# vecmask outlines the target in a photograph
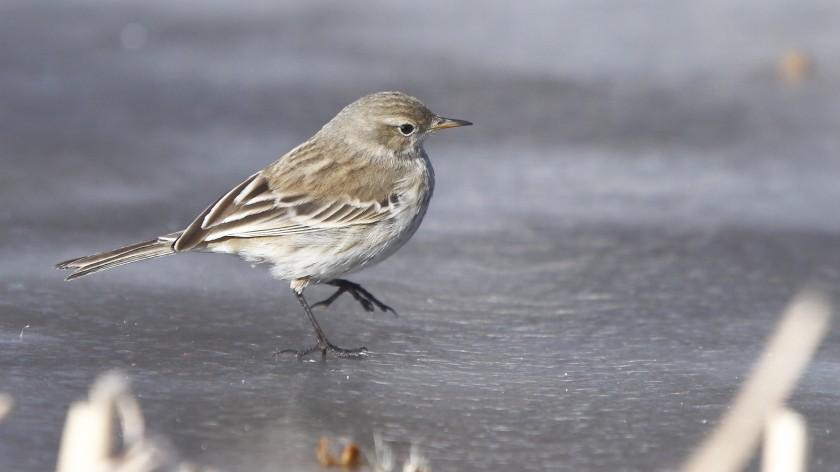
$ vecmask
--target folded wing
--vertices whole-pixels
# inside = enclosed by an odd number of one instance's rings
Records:
[[[228,238],[252,238],[298,234],[355,225],[375,223],[392,217],[394,211],[387,194],[379,201],[360,201],[347,195],[327,197],[323,195],[310,195],[305,192],[284,192],[270,187],[268,181],[261,172],[253,175],[227,193],[200,214],[187,228],[173,244],[174,251],[184,251],[202,247],[209,243]]]

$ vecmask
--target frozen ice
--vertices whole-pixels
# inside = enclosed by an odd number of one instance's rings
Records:
[[[101,372],[117,367],[130,374],[151,430],[160,432],[191,461],[233,470],[318,470],[313,451],[321,436],[350,437],[371,449],[375,433],[396,444],[401,455],[416,443],[435,470],[651,470],[678,464],[717,421],[751,366],[790,295],[810,281],[837,288],[840,277],[838,64],[840,5],[834,1],[552,2],[475,4],[437,1],[410,10],[394,2],[148,2],[113,5],[87,1],[36,3],[16,0],[0,3],[0,198],[0,390],[13,396],[15,406],[0,428],[0,470],[43,471],[54,466],[65,411]],[[312,331],[286,285],[232,257],[192,254],[134,264],[66,284],[52,266],[59,261],[181,229],[213,199],[313,133],[342,106],[367,92],[396,88],[420,97],[435,112],[476,122],[475,126],[433,136],[427,144],[439,181],[428,217],[414,239],[391,259],[354,277],[401,315],[366,314],[348,298],[319,313],[326,332],[341,346],[367,345],[372,354],[366,361],[299,362],[272,358],[273,350],[309,345]],[[832,329],[789,404],[809,422],[811,471],[832,470],[840,460],[834,432],[840,427],[840,331]],[[799,85],[779,79],[776,63],[789,47],[808,51],[815,71]],[[317,287],[307,291],[313,301],[331,292]]]

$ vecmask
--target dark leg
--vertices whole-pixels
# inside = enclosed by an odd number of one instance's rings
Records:
[[[341,358],[363,358],[367,356],[367,349],[363,347],[355,349],[346,349],[333,345],[328,339],[314,316],[308,303],[302,294],[293,289],[294,293],[304,310],[308,319],[314,328],[317,341],[316,345],[310,348],[298,351],[294,350],[285,350],[274,353],[277,355],[288,353],[293,353],[300,359],[310,354],[320,351],[322,360],[326,358],[327,351]]]
[[[312,305],[312,308],[322,306],[327,307],[344,293],[350,293],[357,302],[361,304],[364,309],[369,312],[373,312],[377,308],[384,312],[390,312],[397,316],[396,311],[383,303],[360,285],[350,281],[342,279],[336,279],[325,283],[339,288],[338,290],[326,299]]]

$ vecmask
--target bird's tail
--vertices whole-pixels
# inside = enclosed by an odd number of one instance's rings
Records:
[[[168,255],[176,252],[172,246],[179,233],[174,233],[151,240],[92,255],[64,261],[56,265],[57,269],[74,270],[65,280],[70,280],[103,270],[139,261]]]

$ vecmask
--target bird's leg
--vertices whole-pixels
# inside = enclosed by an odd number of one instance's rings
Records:
[[[372,312],[377,308],[384,312],[390,312],[397,316],[396,310],[378,300],[375,296],[358,284],[344,279],[335,279],[325,283],[339,288],[330,297],[312,305],[312,308],[322,306],[327,307],[344,293],[350,293],[357,302],[362,305],[365,311]]]
[[[286,350],[275,352],[275,355],[289,353],[293,353],[300,359],[310,354],[320,351],[322,360],[326,358],[327,351],[341,358],[363,358],[367,356],[367,349],[364,347],[353,349],[346,349],[338,347],[330,342],[314,316],[308,303],[304,297],[302,291],[293,290],[294,293],[304,310],[308,319],[314,328],[317,341],[316,345],[310,348],[298,351],[294,350]]]

